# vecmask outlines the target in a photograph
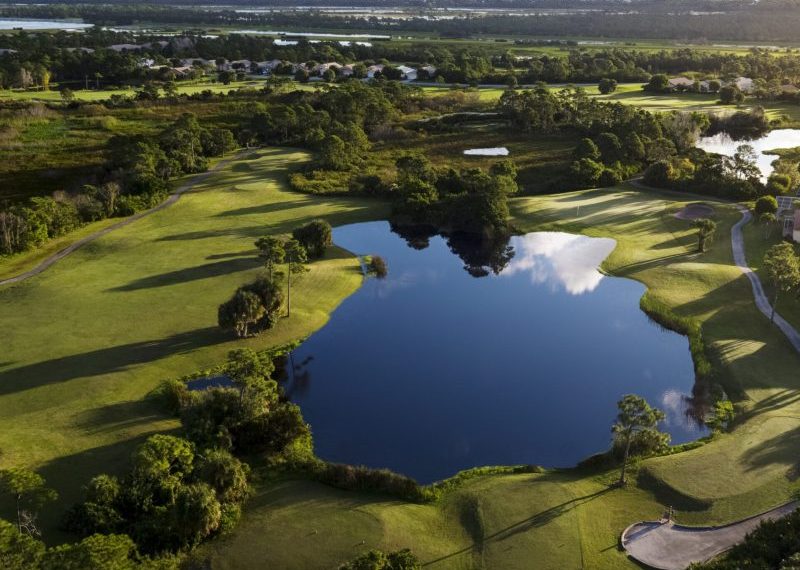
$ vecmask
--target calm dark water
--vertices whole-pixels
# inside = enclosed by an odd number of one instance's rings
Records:
[[[653,324],[637,306],[645,288],[635,281],[603,276],[596,268],[615,246],[613,240],[546,232],[511,238],[514,256],[498,274],[475,267],[482,262],[479,254],[472,251],[470,273],[441,236],[432,237],[424,250],[411,248],[385,221],[335,228],[334,242],[355,253],[381,255],[388,261],[389,275],[385,280],[371,278],[336,310],[329,323],[293,352],[294,374],[286,383],[287,392],[311,425],[317,454],[326,460],[393,469],[427,483],[473,466],[528,463],[549,466],[570,466],[593,453],[608,449],[617,400],[625,393],[637,393],[668,413],[664,427],[678,444],[701,434],[685,414],[684,394],[690,393],[694,377],[687,339]],[[490,265],[499,270],[510,253],[501,247],[492,252]],[[460,244],[462,255],[470,248]],[[421,248],[425,239],[413,241]]]

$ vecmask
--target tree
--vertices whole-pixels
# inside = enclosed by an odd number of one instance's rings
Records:
[[[379,550],[372,550],[362,554],[350,562],[340,565],[338,570],[420,570],[422,567],[416,556],[408,549],[403,549],[386,554]]]
[[[270,236],[266,236],[256,240],[255,245],[259,251],[259,256],[263,261],[266,268],[269,274],[269,280],[273,279],[275,267],[283,263],[285,258],[284,242],[278,238]]]
[[[386,278],[388,274],[388,266],[385,260],[380,256],[375,255],[371,257],[368,268],[370,272],[374,274],[377,278],[382,279]]]
[[[612,432],[616,440],[620,441],[623,447],[623,457],[619,485],[622,486],[626,484],[626,469],[632,441],[637,434],[657,431],[656,427],[658,422],[663,420],[665,416],[663,412],[650,406],[644,399],[635,395],[627,394],[618,403],[618,413],[616,422],[612,427]]]
[[[221,507],[213,489],[205,483],[196,483],[180,487],[177,493],[173,510],[173,514],[175,521],[174,531],[177,533],[180,546],[193,547],[219,528],[222,514]]]
[[[67,87],[65,87],[60,90],[60,96],[64,104],[69,104],[73,102],[75,98],[74,92]]]
[[[596,162],[600,160],[601,156],[600,150],[592,139],[588,138],[584,138],[579,141],[573,152],[573,155],[576,160],[584,159],[588,159]]]
[[[778,209],[778,205],[777,201],[775,197],[770,195],[766,195],[768,196],[763,196],[758,199],[755,204],[755,211],[756,215],[761,216],[765,214],[776,214]]]
[[[268,412],[270,408],[277,401],[277,384],[269,378],[274,369],[271,359],[261,356],[251,349],[238,349],[230,352],[226,372],[239,392],[239,406],[242,417],[254,417]]]
[[[321,156],[320,159],[322,166],[329,169],[342,171],[350,169],[353,165],[353,158],[352,153],[347,144],[337,135],[330,135],[325,138],[322,144],[320,151]]]
[[[800,283],[800,263],[794,249],[793,245],[786,242],[772,246],[767,252],[764,258],[764,266],[767,271],[774,290],[770,320],[774,322],[775,310],[780,292],[788,292],[797,287]]]
[[[732,402],[726,399],[722,399],[715,402],[712,413],[705,421],[706,425],[715,432],[721,431],[726,428],[733,420],[735,416],[734,408]]]
[[[608,78],[604,78],[600,80],[598,85],[598,89],[601,94],[609,94],[616,91],[617,85],[617,81],[614,79]]]
[[[109,535],[95,534],[83,539],[80,543],[62,545],[47,551],[41,562],[41,570],[133,570],[139,566],[134,562],[137,557],[136,547],[131,538],[123,534],[115,534]]]
[[[248,465],[242,462],[225,450],[215,449],[205,451],[200,459],[194,474],[195,478],[207,484],[215,490],[218,500],[222,503],[242,503],[249,494],[248,476],[250,471]]]
[[[602,164],[587,158],[583,158],[572,163],[571,168],[571,173],[575,182],[583,187],[592,187],[596,186],[604,169]]]
[[[0,568],[7,570],[27,570],[38,568],[39,562],[45,550],[43,543],[27,534],[20,533],[17,526],[7,521],[0,519]]]
[[[218,72],[218,80],[224,85],[228,85],[235,80],[236,76],[235,72],[231,70],[226,70]]]
[[[230,300],[220,305],[218,311],[218,323],[221,328],[228,329],[233,329],[238,337],[242,338],[248,336],[248,330],[250,326],[258,322],[264,314],[265,309],[261,301],[257,295],[249,291],[239,289]]]
[[[603,163],[610,165],[619,160],[623,159],[622,145],[618,137],[614,133],[606,132],[600,134],[597,139],[597,146],[601,155]]]
[[[725,104],[741,103],[744,99],[744,94],[734,85],[727,85],[719,89],[720,103]]]
[[[764,234],[764,240],[769,239],[772,233],[772,231],[777,221],[777,217],[772,213],[767,212],[759,216],[759,222],[763,225],[765,229]]]
[[[320,258],[324,256],[326,251],[332,244],[332,229],[330,224],[326,220],[316,219],[296,229],[292,233],[293,238],[299,242],[304,247],[307,252],[309,257],[316,258]]]
[[[664,74],[656,74],[651,77],[649,82],[644,86],[644,90],[652,92],[660,93],[668,91],[670,89],[669,78]]]
[[[706,218],[701,218],[694,221],[694,225],[698,230],[698,252],[705,252],[712,241],[716,230],[716,222]]]
[[[17,519],[17,528],[19,533],[25,532],[32,536],[36,536],[40,534],[35,524],[35,513],[44,503],[55,500],[58,496],[56,491],[45,486],[45,479],[37,473],[23,468],[0,469],[0,490],[11,496],[15,503]]]
[[[287,317],[290,317],[291,303],[291,278],[292,274],[300,274],[306,271],[307,254],[305,249],[298,240],[292,238],[285,241],[284,247],[286,254],[286,261],[288,265],[287,278]]]

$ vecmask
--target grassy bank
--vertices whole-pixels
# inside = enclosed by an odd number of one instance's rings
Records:
[[[417,505],[375,496],[344,492],[306,481],[265,482],[249,505],[242,526],[231,536],[209,544],[198,555],[216,568],[251,568],[273,565],[283,568],[329,568],[370,548],[413,547],[427,568],[529,568],[533,560],[538,568],[637,568],[618,548],[619,532],[633,521],[656,518],[671,504],[683,523],[718,523],[743,517],[786,500],[796,488],[793,468],[800,444],[795,435],[800,429],[796,372],[800,359],[754,307],[748,282],[733,265],[728,230],[740,215],[730,206],[717,202],[718,239],[706,255],[697,255],[695,233],[689,222],[676,219],[673,214],[689,201],[687,197],[669,193],[653,193],[624,188],[515,199],[512,210],[515,224],[524,231],[544,229],[578,231],[595,236],[613,236],[619,244],[605,264],[606,271],[645,282],[653,301],[671,308],[678,317],[689,317],[700,322],[715,368],[715,379],[740,396],[747,411],[732,432],[691,451],[640,462],[637,483],[624,489],[608,488],[617,473],[574,470],[539,474],[491,475],[468,480],[432,505]]]
[[[144,397],[164,378],[181,376],[219,363],[233,346],[269,347],[302,337],[323,325],[336,305],[359,286],[362,278],[357,260],[335,247],[324,260],[311,264],[311,272],[303,276],[293,294],[292,317],[260,337],[238,342],[216,328],[216,307],[259,270],[253,241],[261,235],[284,233],[320,215],[335,225],[385,216],[381,202],[352,199],[326,200],[285,192],[287,170],[305,162],[307,154],[295,150],[272,149],[260,151],[211,175],[173,206],[112,233],[75,252],[40,275],[17,285],[0,288],[0,318],[5,332],[0,369],[0,466],[23,465],[39,468],[62,495],[62,501],[46,510],[46,537],[54,539],[55,516],[76,499],[80,486],[96,473],[124,465],[134,444],[150,433],[173,430],[177,423]]]

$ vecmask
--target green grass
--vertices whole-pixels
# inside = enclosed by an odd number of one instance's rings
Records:
[[[366,549],[411,547],[429,568],[530,568],[637,568],[618,550],[618,534],[633,521],[658,518],[669,504],[676,508],[679,522],[702,524],[726,522],[759,512],[788,499],[796,488],[794,466],[800,453],[799,358],[753,305],[749,284],[733,264],[728,231],[739,215],[731,205],[715,203],[719,238],[706,255],[696,254],[695,232],[689,222],[676,219],[673,213],[698,197],[669,193],[642,192],[626,187],[515,199],[512,208],[514,224],[524,231],[563,230],[616,238],[618,245],[604,266],[607,271],[645,283],[652,297],[673,307],[677,313],[699,319],[720,373],[717,379],[740,396],[745,412],[734,431],[692,451],[643,461],[639,466],[639,482],[624,489],[608,489],[616,473],[593,473],[576,470],[529,475],[496,475],[470,480],[435,504],[423,506],[341,491],[305,481],[263,483],[234,535],[208,544],[197,554],[221,568],[330,568]]]
[[[380,202],[355,199],[326,200],[284,192],[287,169],[302,164],[308,156],[300,151],[272,149],[256,152],[205,180],[176,204],[87,245],[38,276],[17,285],[0,288],[0,319],[4,331],[0,370],[0,466],[25,465],[39,469],[62,495],[62,501],[47,510],[46,529],[51,532],[62,509],[77,499],[80,487],[95,473],[123,467],[134,445],[148,434],[174,429],[177,423],[144,397],[165,378],[176,377],[224,362],[227,351],[236,346],[268,347],[306,336],[324,324],[333,308],[360,285],[362,276],[356,259],[336,248],[324,260],[314,263],[293,292],[292,318],[282,320],[275,329],[255,338],[239,342],[216,328],[216,307],[259,271],[253,241],[261,235],[284,233],[313,218],[324,217],[335,225],[382,217],[386,211]]]
[[[207,90],[216,94],[229,92],[244,88],[254,88],[259,89],[264,86],[264,79],[248,79],[240,81],[234,81],[227,85],[216,81],[206,80],[187,82],[176,82],[176,89],[178,94],[193,95]],[[53,86],[50,90],[45,91],[37,90],[22,90],[18,89],[0,90],[0,102],[5,100],[26,101],[61,102],[62,98],[57,86]],[[113,95],[132,97],[137,93],[136,89],[131,87],[119,89],[73,89],[75,101],[96,102],[107,100]],[[297,83],[295,88],[302,89],[313,89],[315,84],[301,84]]]
[[[639,484],[609,491],[614,473],[563,472],[488,476],[470,480],[433,505],[417,505],[375,496],[344,492],[304,480],[261,483],[241,525],[231,536],[207,544],[199,554],[221,568],[330,568],[368,548],[412,547],[431,568],[528,568],[534,559],[538,568],[634,568],[616,546],[620,530],[635,520],[656,518],[668,503],[676,508],[679,521],[694,523],[726,522],[784,502],[796,488],[794,467],[800,450],[800,381],[796,373],[800,360],[779,332],[755,309],[748,282],[732,264],[729,231],[739,216],[732,206],[715,202],[719,237],[706,255],[695,253],[695,230],[672,214],[695,196],[640,191],[626,187],[514,199],[512,205],[513,222],[521,231],[563,230],[616,238],[618,245],[603,267],[609,272],[645,283],[654,299],[702,322],[704,334],[720,373],[717,380],[741,400],[745,412],[733,432],[692,451],[641,462]],[[287,168],[306,159],[302,152],[272,149],[257,152],[212,176],[172,207],[99,240],[26,283],[0,289],[0,318],[8,338],[0,365],[0,466],[24,464],[39,469],[63,496],[43,513],[48,540],[63,538],[54,529],[62,509],[77,498],[80,485],[96,472],[122,469],[133,445],[150,433],[175,429],[177,423],[144,397],[162,380],[219,364],[232,346],[267,347],[305,336],[326,322],[330,311],[362,282],[356,259],[338,249],[316,264],[298,285],[293,315],[268,334],[237,342],[215,329],[215,307],[257,271],[252,241],[263,233],[280,233],[320,215],[337,224],[383,217],[387,209],[377,201],[312,197],[282,191]]]
[[[722,105],[718,103],[718,97],[713,94],[691,93],[659,94],[650,94],[642,90],[642,83],[624,83],[619,85],[615,92],[607,95],[601,95],[596,86],[583,87],[588,94],[600,101],[613,102],[636,106],[651,112],[685,111],[690,112],[730,112],[738,110],[749,110],[759,105],[764,107],[770,119],[786,118],[789,125],[800,124],[800,105],[779,101],[756,101],[748,98],[743,105]],[[479,101],[488,105],[497,101],[506,89],[496,87],[486,87],[477,89]],[[433,94],[442,94],[450,91],[451,87],[422,87],[427,92]],[[562,87],[550,87],[555,90]]]

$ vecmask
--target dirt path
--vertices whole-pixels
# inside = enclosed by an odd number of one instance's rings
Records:
[[[661,570],[683,570],[692,563],[706,561],[722,553],[741,541],[763,521],[779,519],[793,512],[800,504],[795,501],[758,515],[727,525],[716,527],[687,527],[668,522],[641,522],[630,526],[622,534],[622,545],[630,556],[647,566]]]
[[[241,156],[245,152],[240,152],[229,158],[223,160],[207,171],[193,177],[174,191],[165,201],[151,209],[130,216],[104,229],[80,239],[45,259],[32,269],[13,277],[0,280],[0,286],[21,282],[41,273],[60,260],[66,257],[81,247],[100,238],[118,229],[126,226],[136,221],[166,208],[177,202],[183,194],[207,178],[215,172]]]
[[[731,231],[731,238],[735,265],[739,267],[749,280],[751,284],[757,308],[768,318],[771,316],[772,307],[764,291],[763,286],[758,276],[747,264],[742,229],[752,218],[750,211],[741,205],[736,205],[743,217],[734,225]],[[774,323],[786,336],[795,349],[800,353],[800,333],[787,321],[776,312],[774,319]]]

